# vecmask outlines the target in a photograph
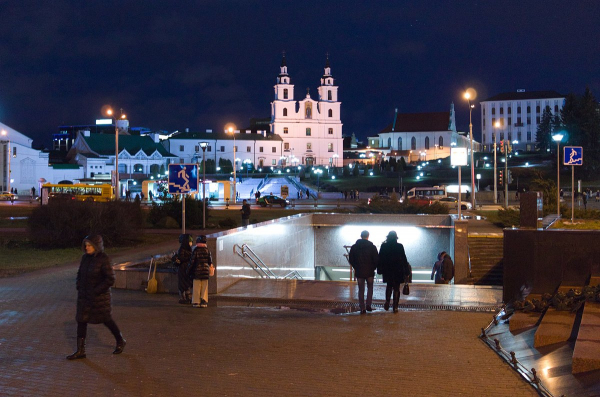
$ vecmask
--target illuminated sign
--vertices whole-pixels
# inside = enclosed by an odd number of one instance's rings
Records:
[[[451,165],[456,166],[464,166],[468,165],[468,161],[467,148],[451,148]]]
[[[110,125],[114,122],[113,121],[112,119],[96,119],[96,125]]]

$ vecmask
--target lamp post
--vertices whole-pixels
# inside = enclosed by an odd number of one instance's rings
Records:
[[[199,142],[200,147],[202,148],[203,156],[202,168],[203,170],[202,192],[203,208],[203,229],[205,229],[205,221],[206,217],[205,215],[206,207],[205,186],[205,152],[208,145],[208,142]]]
[[[117,124],[117,120],[116,116],[114,112],[111,108],[106,109],[106,114],[112,118],[115,122],[115,199],[118,200],[120,199],[119,175],[118,161],[119,151],[118,136],[119,138],[119,130]],[[126,115],[122,113],[122,109],[120,118],[125,120]]]
[[[495,130],[493,134],[494,141],[493,145],[494,157],[494,203],[497,204],[497,161],[496,154],[497,150],[496,143],[496,137],[497,133]],[[494,126],[497,129],[499,129],[501,125],[499,121],[497,121]]]
[[[560,143],[563,139],[564,135],[560,133],[557,133],[552,136],[552,138],[557,144],[557,216],[560,217]]]
[[[314,171],[313,171],[317,176],[318,193],[317,198],[320,192],[320,175],[321,175],[323,171],[320,169],[314,169]]]
[[[236,186],[237,182],[236,175],[236,153],[235,136],[235,132],[234,128],[230,126],[227,131],[233,136],[233,144],[234,142],[233,149],[233,156],[234,160],[233,165],[233,169],[234,189],[234,194],[233,203],[236,203],[237,195]]]
[[[473,134],[472,115],[472,111],[475,105],[471,103],[471,93],[467,91],[464,95],[465,99],[467,99],[469,107],[469,116],[470,121],[469,126],[470,152],[471,170],[471,183],[472,193],[471,197],[472,203],[471,203],[474,210],[476,208],[475,187],[474,159],[473,144]]]
[[[12,155],[11,150],[11,141],[6,130],[2,130],[1,133],[2,136],[6,136],[8,145],[7,149],[8,159],[8,170],[7,187],[9,192],[12,193],[11,186],[11,159]]]

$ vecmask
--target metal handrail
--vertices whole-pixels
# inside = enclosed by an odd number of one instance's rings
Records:
[[[263,278],[272,278],[279,279],[264,262],[260,258],[247,244],[243,244],[241,247],[235,243],[233,249],[234,253],[242,257],[246,262],[250,264],[255,271]],[[304,279],[297,270],[292,270],[280,279]]]
[[[468,263],[469,278],[472,278],[472,270],[471,259],[470,252],[470,248],[467,244]]]
[[[253,259],[248,257],[247,256],[244,252],[243,248],[236,244],[234,244],[233,248],[233,252],[241,257],[258,273],[261,278],[265,278],[265,275],[268,279],[269,275],[265,273]]]
[[[541,380],[537,375],[536,369],[532,368],[530,370],[517,360],[514,351],[507,352],[501,345],[499,340],[495,338],[492,340],[488,335],[491,328],[499,324],[498,318],[499,318],[506,314],[504,305],[498,313],[494,315],[492,321],[488,324],[486,328],[482,328],[480,339],[496,352],[499,356],[510,364],[512,368],[539,393],[542,397],[553,397],[553,394],[543,385]]]

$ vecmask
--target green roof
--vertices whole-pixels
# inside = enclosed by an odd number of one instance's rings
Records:
[[[119,152],[126,150],[129,154],[134,155],[138,153],[141,149],[146,155],[150,156],[156,151],[164,157],[178,157],[168,152],[160,143],[153,142],[153,139],[147,136],[123,135],[119,135]],[[91,149],[93,151],[101,155],[109,156],[115,154],[115,139],[114,135],[104,134],[90,134],[90,136],[83,137]]]
[[[199,140],[233,140],[232,134],[218,131],[210,133],[204,132],[182,132],[172,135],[170,139]],[[243,130],[239,133],[235,133],[235,139],[241,141],[251,140],[258,141],[283,141],[279,135],[266,133],[266,137],[258,133],[247,133]]]

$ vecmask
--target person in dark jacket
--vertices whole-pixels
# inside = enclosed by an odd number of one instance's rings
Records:
[[[355,244],[351,247],[348,258],[351,265],[354,268],[359,290],[359,302],[361,314],[365,314],[368,311],[372,311],[372,301],[374,274],[378,264],[379,257],[376,246],[368,240],[369,236],[369,232],[365,230],[361,232],[361,239],[357,240]],[[366,308],[364,298],[365,282],[367,283],[367,295]]]
[[[179,303],[182,304],[191,304],[191,295],[192,281],[188,275],[188,266],[190,262],[192,251],[193,237],[189,234],[181,234],[179,237],[180,246],[177,252],[177,256],[179,263],[177,263],[178,267],[178,279]]]
[[[77,351],[65,358],[71,360],[85,358],[85,342],[88,323],[97,324],[102,323],[109,329],[116,339],[116,346],[112,354],[119,354],[123,352],[126,342],[111,315],[111,287],[115,281],[115,274],[108,256],[104,252],[103,241],[101,235],[94,235],[84,238],[82,245],[84,253],[81,259],[76,281],[76,287],[78,292],[76,317],[77,325]]]
[[[393,309],[394,313],[398,313],[398,307],[400,295],[400,285],[404,282],[408,272],[408,262],[403,245],[397,242],[398,238],[396,231],[390,231],[387,236],[385,241],[381,246],[379,253],[379,261],[377,269],[378,274],[383,274],[383,282],[387,283],[386,290],[386,299],[384,305],[385,311],[389,310],[391,297],[393,292]]]
[[[438,254],[438,261],[434,264],[431,275],[431,279],[435,279],[435,284],[449,284],[454,276],[454,265],[449,255],[444,251],[443,251]]]
[[[250,205],[248,203],[244,198],[241,211],[242,225],[243,227],[247,227],[249,224],[249,222],[251,211]]]
[[[193,290],[192,301],[193,307],[200,307],[204,308],[208,307],[208,281],[210,274],[210,269],[212,266],[212,258],[207,246],[206,236],[202,235],[196,239],[196,246],[192,254],[189,271],[190,273],[190,277],[193,278]]]

